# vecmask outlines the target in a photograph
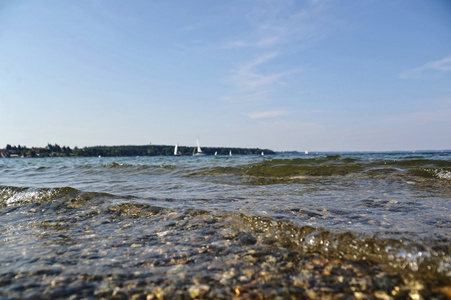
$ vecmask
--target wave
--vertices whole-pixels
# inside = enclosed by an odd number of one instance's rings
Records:
[[[152,172],[152,171],[160,173],[163,172],[171,172],[179,168],[179,166],[168,164],[154,164],[150,165],[146,164],[134,164],[117,162],[113,162],[111,163],[102,165],[103,168],[124,170],[133,172],[134,171],[148,171]]]
[[[126,174],[161,175],[172,174],[176,172],[180,171],[180,166],[176,165],[168,164],[159,164],[133,163],[127,162],[113,161],[108,163],[101,163],[75,164],[73,172],[76,173],[81,172],[92,175],[93,174],[98,175],[108,173],[115,174],[128,173]]]
[[[0,187],[0,206],[28,203],[37,202],[48,201],[54,197],[58,193],[58,189],[42,189],[30,188],[8,187]]]
[[[316,158],[274,159],[266,160],[257,163],[225,167],[217,166],[194,171],[186,176],[193,176],[197,177],[206,176],[235,176],[244,179],[248,179],[241,182],[256,184],[267,184],[293,181],[311,178],[326,177],[344,177],[349,176],[365,178],[373,178],[414,177],[426,179],[431,178],[442,180],[451,180],[451,162],[444,160],[410,159],[398,160],[378,160],[372,161],[335,155]]]
[[[446,180],[451,180],[451,168],[438,169],[422,168],[414,168],[409,171],[409,175],[411,175],[424,178],[434,178]]]
[[[205,241],[202,246],[206,249],[213,249],[215,245],[223,244],[222,240],[228,240],[245,245],[249,244],[264,247],[270,245],[276,249],[289,249],[302,253],[316,253],[331,259],[372,262],[378,265],[386,266],[405,276],[423,280],[439,280],[449,283],[451,276],[451,249],[449,245],[449,236],[444,236],[435,240],[419,240],[402,233],[367,234],[351,232],[336,232],[331,228],[316,228],[282,218],[278,219],[249,213],[200,209],[187,206],[171,207],[169,203],[165,205],[161,202],[124,196],[118,196],[105,193],[87,192],[68,187],[56,188],[20,188],[2,186],[0,192],[0,216],[6,213],[16,213],[19,218],[31,218],[25,221],[26,226],[42,228],[48,236],[52,230],[57,234],[75,237],[87,228],[95,229],[100,236],[113,234],[118,241],[123,241],[122,232],[130,231],[127,236],[138,238],[144,229],[147,235],[152,236],[152,244],[157,238],[169,239],[173,236],[181,236],[179,240],[168,240],[179,248],[185,245],[185,237],[189,236],[196,241]],[[207,237],[212,239],[210,245]],[[33,212],[33,218],[28,215]],[[13,211],[8,207],[15,207]]]
[[[0,207],[6,206],[35,203],[42,203],[59,200],[58,201],[74,200],[80,202],[101,196],[106,197],[116,197],[110,194],[94,192],[84,192],[71,187],[51,188],[18,187],[4,186],[0,186]]]
[[[239,217],[253,232],[260,233],[275,240],[280,244],[309,253],[319,253],[330,258],[356,260],[366,260],[387,265],[401,273],[409,275],[415,274],[415,277],[420,278],[434,274],[446,281],[451,279],[451,250],[448,237],[438,241],[416,241],[414,236],[410,239],[406,238],[392,238],[389,234],[379,235],[368,235],[351,232],[338,233],[322,228],[315,228],[296,224],[288,220],[276,220],[270,217],[252,216],[239,213]]]

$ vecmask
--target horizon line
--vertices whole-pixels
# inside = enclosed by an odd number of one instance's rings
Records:
[[[357,153],[368,152],[377,153],[390,152],[394,153],[399,152],[409,152],[413,153],[418,152],[450,152],[451,148],[447,149],[422,149],[404,150],[400,149],[388,150],[308,150],[309,154],[316,153]],[[100,145],[86,146],[80,147],[76,146],[72,147],[55,143],[54,145],[58,145],[60,147],[68,147],[72,149],[76,148],[78,149],[98,147],[115,147],[134,146],[138,147],[147,146],[159,146],[174,147],[177,143],[173,145],[161,144],[153,144],[153,143],[137,145],[137,144],[108,145]],[[306,150],[274,150],[269,148],[255,147],[226,146],[201,146],[204,148],[239,148],[254,149],[269,150],[278,153],[289,153],[291,152],[302,153]],[[16,147],[20,146],[21,147],[29,149],[36,148],[45,148],[49,145],[53,144],[47,143],[47,146],[31,146],[33,147],[22,146],[19,144],[16,146],[8,143],[7,146]],[[196,145],[188,146],[178,145],[178,147],[197,147]],[[6,146],[5,148],[0,148],[0,150],[6,150]]]

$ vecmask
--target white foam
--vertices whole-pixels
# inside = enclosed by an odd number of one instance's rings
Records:
[[[54,194],[54,190],[49,190],[45,191],[41,190],[29,189],[28,190],[21,192],[15,193],[12,191],[10,191],[11,196],[5,200],[7,205],[12,205],[20,203],[24,203],[37,202],[43,199],[51,196]]]
[[[436,170],[435,172],[437,177],[441,179],[444,179],[451,180],[451,173],[450,171],[442,170]]]
[[[6,200],[6,204],[9,205],[18,203],[31,202],[39,197],[39,192],[35,191],[25,191],[27,192],[22,192],[15,194],[14,194],[9,198]]]

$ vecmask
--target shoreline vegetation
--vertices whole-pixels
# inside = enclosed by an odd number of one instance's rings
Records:
[[[53,145],[49,144],[45,147],[33,147],[29,148],[25,146],[11,146],[9,143],[4,149],[0,149],[0,158],[14,158],[37,157],[90,157],[103,156],[107,157],[126,156],[174,156],[174,146],[162,145],[135,145],[113,146],[95,146],[79,148],[76,146],[72,148],[65,146]],[[251,148],[210,147],[202,147],[203,151],[206,155],[213,155],[216,153],[219,155],[229,155],[230,150],[234,155],[259,155],[263,152],[265,154],[275,154],[275,152],[269,149]],[[194,146],[178,146],[178,150],[182,156],[191,156],[193,153]]]

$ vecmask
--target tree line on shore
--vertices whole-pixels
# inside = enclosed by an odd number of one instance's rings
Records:
[[[75,147],[73,149],[67,146],[60,146],[57,144],[51,145],[50,143],[45,147],[33,147],[29,148],[21,145],[15,146],[7,145],[5,149],[0,149],[0,157],[8,158],[21,157],[60,157],[71,156],[82,157],[103,156],[107,157],[112,156],[174,156],[174,146],[160,145],[148,145],[136,146],[132,145],[122,146],[94,146],[81,148]],[[235,155],[258,155],[263,152],[266,154],[274,154],[274,151],[268,149],[252,148],[237,148],[215,147],[203,147],[202,150],[207,155],[213,155],[216,153],[219,155],[228,155],[230,150]],[[194,147],[179,146],[178,151],[181,155],[186,156],[193,154]]]

